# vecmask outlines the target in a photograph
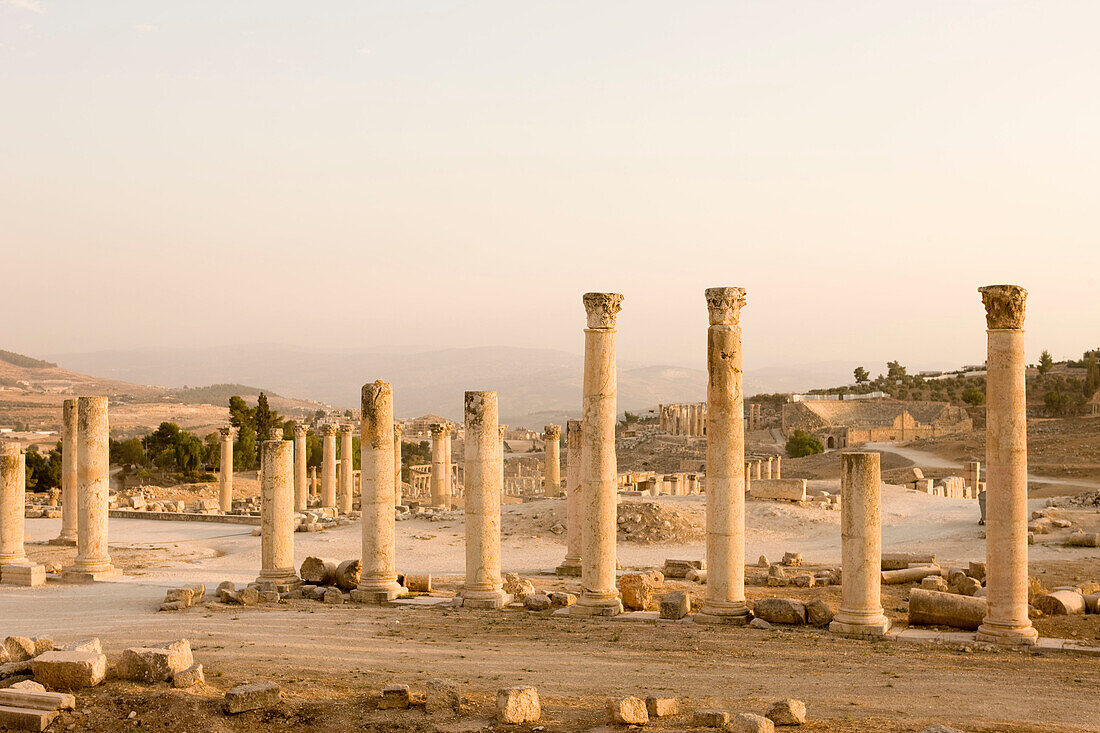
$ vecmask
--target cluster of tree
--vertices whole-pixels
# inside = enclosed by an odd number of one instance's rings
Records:
[[[430,464],[431,460],[431,447],[429,441],[420,441],[416,443],[402,441],[402,466],[401,473],[402,481],[408,482],[410,478],[409,473],[409,465],[419,465]]]
[[[260,392],[257,399],[257,406],[253,409],[238,395],[231,396],[229,400],[230,424],[237,429],[237,437],[234,446],[234,466],[236,470],[247,470],[259,468],[258,442],[268,439],[272,428],[283,428],[286,437],[284,422],[276,411],[271,410],[265,393]]]
[[[785,448],[788,455],[793,458],[799,458],[824,452],[824,446],[818,438],[801,430],[796,430],[791,433],[786,444]]]
[[[47,492],[55,488],[60,488],[62,472],[62,445],[60,441],[45,456],[40,453],[37,446],[30,446],[25,453],[26,465],[26,490],[30,491]]]

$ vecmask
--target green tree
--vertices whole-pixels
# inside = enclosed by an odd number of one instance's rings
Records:
[[[855,368],[854,372],[853,372],[856,383],[861,384],[870,381],[870,374],[864,367],[860,366]]]
[[[175,447],[176,461],[176,470],[182,472],[194,472],[200,468],[205,451],[202,441],[190,433],[185,432],[180,435]]]
[[[25,460],[26,468],[25,475],[26,481],[25,486],[27,490],[45,492],[60,485],[60,464],[55,473],[51,472],[50,458],[39,453],[37,446],[30,446],[25,453]]]
[[[260,392],[257,402],[257,406],[253,414],[253,426],[256,432],[257,437],[261,440],[267,440],[271,429],[281,427],[282,422],[277,412],[271,410],[265,393]]]
[[[819,439],[801,430],[795,430],[790,436],[786,444],[786,451],[789,456],[793,458],[798,458],[824,452],[824,447]]]
[[[897,361],[891,361],[886,363],[888,368],[887,375],[887,379],[905,379],[908,370]]]
[[[1064,415],[1068,410],[1070,403],[1070,397],[1066,394],[1058,390],[1051,390],[1046,393],[1044,397],[1044,401],[1048,411],[1052,415]]]
[[[238,429],[238,437],[234,447],[234,465],[236,470],[247,470],[255,467],[257,458],[256,451],[256,433],[251,424],[245,424]]]
[[[1087,400],[1092,397],[1100,387],[1100,363],[1094,354],[1090,354],[1085,361],[1086,375],[1084,383],[1084,395]]]
[[[979,388],[971,386],[964,389],[961,395],[961,398],[964,403],[972,405],[980,405],[985,403],[985,392]]]
[[[112,452],[112,462],[125,468],[129,468],[147,465],[147,459],[146,454],[143,444],[141,440],[137,438],[133,438],[117,443],[117,447]]]
[[[1040,355],[1038,367],[1039,373],[1044,375],[1051,371],[1054,363],[1049,351],[1045,350]]]

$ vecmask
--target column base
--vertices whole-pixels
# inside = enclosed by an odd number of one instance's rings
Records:
[[[983,622],[975,634],[975,641],[1011,646],[1030,646],[1037,643],[1038,633],[1032,625],[1022,626],[1004,626]]]
[[[872,621],[862,621],[855,623],[833,620],[829,626],[829,632],[847,638],[856,639],[875,640],[883,637],[890,628],[890,621],[883,615],[880,619]]]
[[[576,603],[568,608],[571,616],[587,616],[608,617],[620,615],[624,611],[621,599],[616,595],[609,598],[587,596],[583,594]]]
[[[555,569],[555,575],[563,577],[579,577],[581,574],[581,566],[579,562],[567,559]]]
[[[45,585],[46,579],[45,566],[28,563],[19,565],[7,565],[0,567],[0,583],[11,585],[34,587]]]
[[[54,546],[76,546],[77,542],[77,538],[75,534],[69,536],[63,533],[55,538],[48,540],[47,544]]]
[[[303,584],[303,581],[295,574],[276,577],[266,577],[262,576],[258,577],[255,583],[261,590],[268,591],[273,591],[283,594],[288,593]]]
[[[747,625],[754,617],[746,603],[736,604],[724,604],[720,606],[709,604],[705,600],[700,610],[691,617],[695,623],[708,624],[719,624],[737,626]]]
[[[86,584],[112,580],[121,576],[122,574],[120,570],[110,566],[108,569],[92,571],[81,570],[74,568],[66,568],[62,570],[61,581],[64,583],[75,584]]]
[[[389,602],[408,592],[406,588],[395,583],[391,586],[381,588],[373,587],[364,588],[360,587],[355,589],[350,592],[350,598],[353,603],[377,605]]]
[[[513,601],[513,595],[505,593],[502,590],[494,592],[476,591],[471,591],[469,595],[461,594],[461,606],[465,608],[476,609],[481,609],[498,610],[502,609]]]
[[[11,565],[24,565],[29,563],[29,560],[25,553],[17,555],[13,554],[10,555],[0,556],[0,567]]]

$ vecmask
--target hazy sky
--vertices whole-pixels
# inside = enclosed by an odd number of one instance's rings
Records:
[[[912,365],[972,363],[984,357],[984,319],[977,286],[1008,281],[1029,287],[1029,359],[1045,347],[1061,358],[1100,344],[1100,181],[1100,2],[774,2],[515,2],[203,2],[0,0],[0,247],[4,271],[2,347],[32,354],[137,347],[197,346],[268,341],[322,347],[511,345],[581,350],[584,290],[622,291],[619,355],[634,361],[702,366],[706,323],[704,287],[736,284],[750,291],[743,319],[747,368],[832,359],[899,359]]]

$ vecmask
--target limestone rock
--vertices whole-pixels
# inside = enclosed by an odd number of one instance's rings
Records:
[[[532,595],[536,592],[533,585],[530,581],[523,579],[516,573],[509,573],[504,576],[503,583],[503,589],[505,593],[513,595],[516,601],[523,601],[528,595]]]
[[[1066,590],[1057,590],[1048,594],[1042,595],[1034,600],[1033,605],[1045,615],[1069,615],[1084,614],[1086,610],[1086,601],[1083,595],[1074,591]]]
[[[817,627],[827,627],[832,620],[835,614],[834,610],[823,600],[818,599],[805,605],[807,622],[809,625]]]
[[[277,706],[281,697],[281,689],[278,684],[271,682],[260,682],[250,684],[240,685],[229,690],[225,694],[223,704],[224,711],[229,714],[236,714],[252,710],[267,709]]]
[[[640,698],[631,696],[623,698],[612,698],[607,700],[608,721],[618,725],[645,725],[649,720],[646,703]]]
[[[27,637],[9,636],[3,642],[4,648],[7,654],[7,659],[11,662],[20,662],[32,659],[35,655],[35,644],[33,640]]]
[[[730,729],[736,733],[774,733],[775,730],[773,721],[766,717],[754,714],[746,713],[739,713],[733,717],[730,723]]]
[[[391,684],[384,687],[382,691],[382,695],[378,705],[379,709],[409,709],[411,702],[411,695],[409,686],[404,684]]]
[[[800,600],[788,598],[763,598],[755,601],[753,605],[753,612],[755,616],[771,623],[790,624],[800,625],[806,623],[806,608],[804,603]]]
[[[765,716],[776,725],[786,725],[791,726],[806,724],[806,707],[803,701],[792,699],[785,699],[773,703],[769,708]]]
[[[704,560],[686,560],[666,559],[663,570],[664,576],[670,578],[685,578],[689,569],[706,569],[706,564]]]
[[[192,651],[188,640],[178,641],[151,647],[138,647],[127,649],[123,652],[119,665],[118,674],[120,678],[149,683],[170,681],[174,675],[191,667],[194,663]]]
[[[950,588],[948,583],[943,577],[936,575],[935,575],[922,578],[920,588],[940,592],[949,592]]]
[[[950,585],[952,592],[966,596],[974,596],[982,587],[981,583],[975,579],[964,575],[960,578],[957,578],[956,582]]]
[[[205,678],[202,663],[197,663],[173,675],[172,680],[173,687],[178,688],[186,688],[205,683]]]
[[[941,724],[937,724],[929,727],[922,730],[921,733],[964,733],[961,730]]]
[[[685,617],[690,613],[691,607],[691,603],[690,596],[683,591],[675,591],[662,597],[659,606],[659,617],[665,619],[681,619]]]
[[[551,599],[546,594],[540,593],[536,593],[531,595],[526,596],[523,600],[524,605],[527,610],[534,611],[541,611],[548,610],[551,606]]]
[[[96,686],[104,680],[106,673],[106,657],[101,653],[82,651],[51,651],[38,656],[30,664],[36,680],[51,690],[69,690]]]
[[[762,630],[768,630],[773,628],[772,625],[763,619],[758,617],[752,619],[749,623],[750,627]]]
[[[259,591],[253,587],[247,587],[236,592],[236,602],[241,605],[248,606],[256,605],[260,599]]]
[[[768,567],[770,564],[766,556],[764,555],[759,555],[757,566],[762,568],[764,567]]]
[[[801,566],[803,562],[802,554],[797,552],[784,552],[783,558],[781,562],[782,566],[792,567]]]
[[[810,588],[816,586],[816,580],[814,576],[808,573],[804,573],[795,576],[792,580],[792,584],[797,587]]]
[[[6,689],[34,692],[45,692],[46,688],[42,685],[32,680],[25,680],[11,685]]]
[[[499,722],[510,724],[517,724],[537,722],[541,715],[540,702],[536,687],[520,686],[509,688],[504,688],[497,691],[496,698],[497,718]]]
[[[431,591],[432,585],[432,576],[427,573],[421,573],[419,574],[407,574],[404,578],[404,585],[410,592],[419,593],[427,593]],[[530,590],[533,592],[533,585]]]
[[[62,647],[62,651],[83,651],[99,653],[103,653],[102,645],[99,638],[93,637],[68,643]]]
[[[728,728],[730,721],[730,714],[725,711],[710,709],[696,711],[693,716],[693,724],[695,727]]]
[[[300,567],[300,576],[304,582],[319,585],[333,585],[336,581],[337,562],[327,559],[311,556],[305,558]]]
[[[624,608],[630,610],[643,610],[652,603],[654,586],[652,579],[647,573],[630,573],[622,576],[619,583]]]
[[[55,651],[55,646],[51,638],[43,636],[37,636],[32,639],[34,646],[34,656],[37,656],[48,651]]]
[[[574,605],[577,600],[576,596],[573,594],[565,592],[553,592],[549,594],[550,603],[552,607],[566,607]]]
[[[438,679],[430,679],[426,684],[425,708],[428,713],[452,712],[456,713],[461,711],[461,698],[457,685],[450,680]]]
[[[648,696],[646,699],[646,707],[648,714],[651,718],[658,718],[676,715],[680,712],[680,703],[678,698],[672,697],[664,697]]]
[[[329,587],[324,590],[322,599],[325,604],[334,605],[339,605],[344,603],[344,595],[342,591],[334,587]]]
[[[337,566],[335,574],[335,582],[337,586],[343,590],[349,591],[355,589],[358,585],[360,581],[362,568],[362,563],[360,559],[353,559],[342,562]]]

